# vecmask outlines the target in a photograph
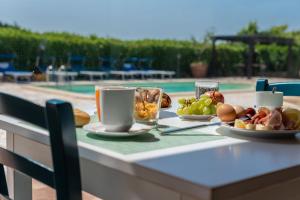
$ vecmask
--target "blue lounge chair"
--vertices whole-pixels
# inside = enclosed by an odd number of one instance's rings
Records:
[[[128,58],[123,61],[123,65],[121,69],[122,70],[112,70],[111,69],[110,74],[116,76],[120,76],[123,80],[128,77],[130,78],[134,78],[135,75],[138,75],[136,68],[135,62],[137,62],[137,58],[133,57],[129,58]]]
[[[52,56],[43,56],[42,58],[39,56],[37,56],[36,59],[36,65],[39,70],[44,73],[47,71],[48,66],[55,66],[56,61],[56,57]]]
[[[68,68],[69,66],[68,70],[71,71],[79,73],[80,71],[84,70],[85,58],[86,60],[85,56],[75,55],[71,55],[70,57],[69,55],[68,62]]]
[[[148,76],[152,78],[157,77],[161,78],[162,79],[167,78],[165,77],[172,78],[176,73],[175,71],[161,70],[154,70],[152,66],[153,60],[155,59],[151,58],[141,58],[140,60],[140,64],[141,68],[145,71],[145,76]]]
[[[58,70],[54,70],[53,67],[53,62],[49,65],[46,67],[46,71],[47,80],[54,80],[58,82],[63,81],[74,81],[79,74],[80,70],[84,68],[85,57],[83,56],[77,56],[72,55],[68,57],[67,65],[68,66],[62,65],[58,67]],[[51,71],[50,69],[51,67]]]
[[[15,54],[0,54],[0,73],[3,73],[4,77],[12,77],[15,82],[17,82],[21,79],[27,81],[31,81],[32,76],[32,72],[28,71],[22,71],[16,70],[16,69],[13,64],[13,60],[17,57],[16,56]]]
[[[89,77],[89,80],[92,81],[97,77],[100,77],[100,79],[103,79],[108,77],[109,76],[109,72],[113,69],[112,68],[114,61],[114,59],[109,57],[99,57],[99,65],[96,70],[81,70],[80,73],[81,75]]]
[[[123,68],[122,68],[126,76],[128,76],[132,78],[139,77],[143,77],[144,71],[139,69],[138,68],[139,62],[139,58],[137,57],[130,57],[125,59],[123,64]]]
[[[269,83],[267,79],[258,79],[256,85],[256,91],[272,91],[275,87],[277,92],[278,91],[283,92],[284,96],[300,96],[300,82],[294,82],[296,81],[288,82],[283,82]]]
[[[116,61],[113,57],[99,57],[99,62],[100,70],[102,71],[109,72],[115,69],[115,65]]]

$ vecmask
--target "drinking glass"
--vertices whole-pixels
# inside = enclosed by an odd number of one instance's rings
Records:
[[[157,124],[157,122],[159,118],[159,114],[161,102],[162,94],[162,88],[144,87],[142,88],[138,88],[136,89],[135,98],[135,109],[134,113],[135,119],[138,122],[154,124]]]
[[[201,95],[208,91],[218,91],[219,89],[219,82],[211,81],[195,81],[195,88],[196,98],[199,99]]]

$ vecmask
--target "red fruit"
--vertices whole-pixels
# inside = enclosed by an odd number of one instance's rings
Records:
[[[217,91],[209,91],[204,94],[208,96],[212,99],[213,104],[215,104],[215,105],[219,103],[219,102],[224,103],[224,98],[223,94]]]
[[[245,115],[250,115],[250,117],[254,116],[256,113],[255,109],[251,108],[247,108],[245,111]]]

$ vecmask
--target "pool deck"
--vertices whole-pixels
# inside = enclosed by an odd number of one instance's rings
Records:
[[[15,95],[30,100],[39,104],[44,104],[46,100],[55,98],[60,99],[71,102],[74,108],[79,108],[87,111],[91,111],[91,109],[95,108],[95,104],[93,95],[80,94],[68,92],[45,88],[37,87],[35,86],[46,85],[44,83],[21,84],[9,83],[0,83],[0,91]],[[239,78],[232,78],[204,79],[202,80],[211,80],[218,81],[224,83],[246,83],[254,86],[250,89],[244,90],[240,90],[224,91],[225,101],[229,103],[234,104],[240,105],[249,106],[253,105],[255,93],[254,89],[256,78],[251,79]],[[34,196],[33,200],[47,200],[53,199],[54,191],[38,183],[34,182],[34,190],[33,194]],[[285,99],[284,105],[292,107],[296,107],[300,108],[300,97],[290,97]],[[126,82],[120,81],[110,80],[112,81],[106,81],[88,82],[84,81],[78,82],[71,82],[74,84],[121,84]],[[182,92],[180,93],[169,93],[173,101],[177,101],[177,99],[184,96],[189,97],[194,95],[194,92]],[[169,80],[146,80],[151,82],[180,82],[195,81],[195,79],[173,79]],[[4,132],[0,130],[0,146],[5,146],[5,138],[6,136]],[[270,82],[285,81],[289,81],[297,79],[270,78]],[[98,199],[84,193],[84,199],[89,200],[94,200]],[[145,82],[145,80],[139,81],[128,80],[126,83],[141,82]],[[50,85],[55,85],[55,83],[45,83]]]
[[[84,109],[90,107],[94,104],[94,96],[89,94],[82,94],[52,89],[39,87],[35,87],[38,86],[47,84],[52,85],[56,83],[48,83],[43,82],[39,83],[24,84],[6,83],[0,83],[0,91],[6,92],[12,94],[22,97],[35,102],[39,104],[44,104],[46,100],[56,98],[68,101],[72,103],[74,107]],[[232,78],[205,79],[202,80],[211,80],[218,81],[224,83],[244,83],[253,85],[253,87],[246,90],[233,90],[223,91],[225,98],[228,103],[237,104],[241,104],[249,106],[253,105],[254,99],[254,90],[256,78],[251,79],[241,78],[237,78]],[[130,80],[126,81],[107,80],[103,81],[91,82],[82,81],[72,82],[72,84],[118,84],[134,82],[145,82],[145,80],[143,81]],[[175,93],[168,93],[175,102],[177,98],[185,96],[188,97],[194,95],[194,92],[179,92]],[[146,80],[152,82],[181,82],[194,81],[197,79],[179,79],[163,80],[157,79],[159,80]],[[297,97],[284,99],[288,102],[295,104],[295,105],[300,104],[300,98]],[[272,82],[294,80],[296,79],[271,78],[270,81]]]

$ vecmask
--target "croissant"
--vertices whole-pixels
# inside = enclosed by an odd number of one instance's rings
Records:
[[[162,98],[161,104],[161,108],[166,108],[170,107],[172,102],[170,97],[165,93],[163,93]]]
[[[90,118],[89,114],[79,109],[75,109],[73,110],[74,114],[75,123],[76,127],[80,127],[85,125],[89,123],[90,122]]]

